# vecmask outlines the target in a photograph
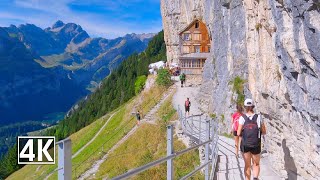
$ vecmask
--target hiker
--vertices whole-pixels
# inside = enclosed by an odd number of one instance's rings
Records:
[[[181,82],[181,86],[182,88],[185,81],[185,77],[186,79],[185,75],[186,76],[183,72],[182,74],[180,74],[179,78]]]
[[[140,123],[141,118],[140,111],[137,111],[136,115],[137,121],[137,125],[141,124]]]
[[[185,117],[187,112],[188,112],[188,117],[189,115],[191,103],[188,97],[187,100],[185,102]]]
[[[235,153],[237,158],[239,157],[238,153],[239,149],[239,142],[241,142],[241,136],[239,136],[238,137],[237,132],[239,125],[239,119],[242,115],[243,108],[241,108],[243,107],[239,104],[236,105],[236,109],[237,111],[233,114],[232,115],[232,126],[231,130],[232,129],[231,133],[233,134],[235,142]]]
[[[246,180],[250,180],[251,176],[251,160],[253,163],[253,174],[254,180],[258,180],[258,178],[260,171],[260,164],[261,142],[261,135],[266,135],[266,128],[264,123],[260,115],[254,113],[254,105],[252,99],[246,99],[244,103],[244,107],[246,111],[246,114],[243,114],[239,119],[239,125],[237,133],[238,136],[242,135],[242,140],[240,145],[240,149],[243,155],[245,163],[244,173],[246,178]]]

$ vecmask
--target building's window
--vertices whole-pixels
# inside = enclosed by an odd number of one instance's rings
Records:
[[[184,33],[184,35],[183,39],[186,41],[190,41],[191,40],[191,36],[190,33]]]
[[[197,41],[201,40],[201,34],[197,33],[193,34],[193,40],[199,40]]]
[[[200,60],[196,59],[195,59],[193,60],[192,61],[192,68],[199,68],[200,66]]]
[[[191,61],[189,60],[181,60],[181,64],[182,68],[187,68],[191,67]]]
[[[190,53],[190,49],[189,46],[183,46],[183,53]]]
[[[181,60],[180,61],[181,67],[185,67],[185,61]]]
[[[193,47],[195,48],[194,49],[196,53],[200,53],[200,47],[201,46],[197,45]]]
[[[204,65],[205,60],[203,59],[191,59],[193,60],[187,59],[182,59],[184,60],[180,60],[181,67],[184,68],[202,68]]]
[[[199,28],[199,23],[200,22],[196,21],[195,26],[195,28]]]

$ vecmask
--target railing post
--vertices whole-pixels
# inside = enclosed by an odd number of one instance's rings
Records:
[[[71,158],[72,157],[71,148],[71,139],[67,138],[67,139],[57,142],[58,146],[58,179],[61,180],[71,180],[72,178]]]
[[[206,120],[206,140],[207,142],[210,138],[210,121],[208,120]],[[208,142],[205,146],[205,163],[208,163],[209,162],[209,144]],[[205,180],[209,180],[209,164],[207,164],[205,167]]]
[[[200,118],[199,125],[199,145],[201,142],[201,120]]]
[[[193,136],[194,131],[195,133],[193,122],[194,124],[193,117],[192,115],[191,117],[191,122],[190,126],[191,132],[191,136]],[[190,117],[189,118],[190,120]]]
[[[167,156],[169,156],[173,154],[174,153],[173,144],[173,125],[169,125],[168,127],[167,125]],[[173,159],[169,159],[168,161],[167,159],[167,180],[172,180],[173,178]]]
[[[182,122],[183,124],[182,120],[182,116],[180,108],[180,105],[178,105],[178,116],[180,124],[179,130],[180,128],[180,130],[184,128],[181,126],[183,126]]]

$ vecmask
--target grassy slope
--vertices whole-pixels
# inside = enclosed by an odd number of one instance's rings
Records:
[[[95,141],[94,141],[76,157],[72,161],[73,167],[73,178],[77,177],[91,167],[94,162],[95,161],[103,156],[102,149],[105,153],[108,150],[126,134],[135,124],[135,120],[131,113],[134,107],[141,109],[143,114],[147,113],[155,104],[158,100],[159,101],[163,92],[163,89],[156,87],[158,88],[153,88],[148,91],[141,94],[119,108],[119,112],[116,113],[109,122],[105,129],[101,132]],[[70,137],[72,141],[72,152],[73,154],[78,150],[91,139],[105,122],[108,118],[108,116],[104,117],[106,118],[101,118],[95,121],[90,125],[71,135]],[[37,165],[27,165],[10,176],[9,175],[8,179],[30,179],[31,176],[33,180],[34,179],[42,179],[46,177],[46,175],[58,167],[55,165],[45,165],[41,166]],[[54,173],[49,179],[57,179],[57,173]],[[104,142],[109,141],[106,143]]]
[[[106,177],[110,178],[123,173],[130,169],[138,167],[162,157],[166,156],[166,126],[170,123],[169,121],[177,119],[177,114],[172,105],[172,97],[163,103],[157,113],[157,125],[147,124],[142,124],[141,126],[130,138],[117,148],[101,166],[99,170],[96,174],[96,178]],[[174,159],[175,171],[174,179],[178,179],[192,171],[199,161],[198,151],[196,150]],[[163,163],[132,178],[133,179],[166,179],[166,163]],[[186,148],[184,144],[175,137],[174,140],[174,146],[175,152]],[[201,175],[197,174],[192,178],[197,179],[201,179]]]
[[[101,118],[98,120],[87,126],[76,133],[70,136],[70,137],[72,141],[72,152],[73,154],[78,150],[92,138],[109,117],[109,116],[104,117],[106,118]],[[41,166],[37,165],[27,165],[7,178],[10,179],[29,179],[26,177],[32,177],[40,179],[43,179],[46,175],[57,167],[56,165],[45,165]],[[38,170],[37,172],[37,168],[39,168]],[[57,153],[56,156],[57,158]]]

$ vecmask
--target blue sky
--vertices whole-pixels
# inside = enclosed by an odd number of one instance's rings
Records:
[[[93,37],[100,37],[113,38],[124,35],[128,33],[142,33],[157,32],[161,30],[162,26],[160,10],[160,0],[0,0],[0,26],[5,26],[6,27],[12,24],[16,25],[28,23],[37,25],[42,28],[51,27],[57,20],[61,20],[66,23],[69,22],[73,22],[80,25]]]

